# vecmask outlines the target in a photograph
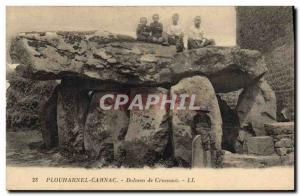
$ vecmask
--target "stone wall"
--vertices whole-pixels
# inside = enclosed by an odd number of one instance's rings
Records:
[[[277,109],[278,120],[284,120],[281,113],[285,113],[287,120],[293,120],[294,106],[294,45],[293,22],[293,7],[236,7],[237,21],[237,44],[242,48],[256,49],[262,52],[264,56],[269,70],[266,75],[267,80],[276,94],[277,100]]]
[[[292,122],[282,122],[278,123],[273,123],[267,124],[265,125],[265,129],[268,135],[270,135],[273,139],[274,143],[275,151],[280,157],[283,163],[283,164],[287,164],[287,165],[294,161],[294,123]]]

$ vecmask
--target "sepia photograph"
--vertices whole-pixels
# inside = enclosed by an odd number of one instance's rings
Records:
[[[295,78],[295,8],[291,6],[6,6],[6,189],[10,191],[19,190],[115,190],[215,191],[222,190],[233,191],[244,190],[295,191],[296,141],[295,134]]]

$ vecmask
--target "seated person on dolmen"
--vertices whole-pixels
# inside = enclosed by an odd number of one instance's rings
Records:
[[[139,23],[137,28],[136,31],[137,40],[146,42],[151,41],[151,30],[150,26],[147,25],[147,19],[146,17],[142,17],[141,19],[140,17],[140,23]]]
[[[159,22],[159,16],[158,14],[154,14],[152,18],[153,20],[154,21],[150,24],[151,32],[151,41],[155,43],[163,43],[164,41],[163,34],[162,36],[163,32],[163,27],[162,23]]]
[[[215,44],[214,40],[210,39],[208,39],[204,38],[204,32],[202,28],[201,27],[201,18],[200,16],[196,16],[194,20],[194,25],[190,30],[188,34],[188,41],[187,45],[188,49],[192,49],[201,48],[210,45],[215,45]]]
[[[179,16],[176,12],[172,17],[172,23],[169,28],[167,34],[168,40],[168,44],[171,45],[175,45],[177,50],[177,52],[183,51],[184,47],[184,43],[183,39],[184,35],[184,31],[181,25],[180,26],[178,22],[179,20]]]

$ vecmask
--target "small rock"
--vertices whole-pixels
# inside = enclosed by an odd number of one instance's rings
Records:
[[[109,58],[108,60],[107,58],[107,62],[111,63],[109,64],[113,64],[117,63],[117,60],[114,58]]]
[[[274,153],[274,147],[273,138],[269,136],[256,136],[258,137],[254,137],[248,138],[247,144],[248,148],[248,153],[250,154],[265,155],[269,155]]]
[[[278,122],[274,123],[271,123],[265,124],[265,129],[268,135],[276,135],[289,134],[293,134],[294,132],[294,122]]]
[[[238,141],[243,142],[249,138],[250,137],[251,137],[253,136],[249,133],[245,131],[239,131],[239,134],[237,138]]]
[[[284,138],[288,138],[294,140],[294,134],[283,134],[281,135],[274,135],[273,138],[278,140],[278,141]]]
[[[234,144],[234,149],[237,153],[242,154],[246,154],[248,153],[248,149],[247,144],[248,138],[250,138],[254,136],[250,133],[246,131],[242,130],[238,132],[240,133],[239,134]]]
[[[287,148],[276,148],[276,153],[281,156],[283,156],[287,154]]]
[[[112,56],[106,53],[105,50],[102,49],[102,50],[95,51],[94,54],[101,57],[102,59],[107,60],[111,58]]]
[[[281,111],[280,113],[283,119],[281,120],[286,121],[294,121],[295,111],[294,113],[294,108],[292,107],[284,107]]]
[[[294,161],[295,157],[294,159],[294,153],[290,153],[292,154],[289,154],[285,156],[283,156],[281,157],[282,165],[294,165]]]
[[[156,59],[155,55],[151,54],[148,54],[141,56],[140,61],[143,62],[156,62],[157,61],[157,57]]]
[[[98,64],[94,66],[96,66],[96,68],[104,68],[104,65],[100,64]]]
[[[133,47],[131,51],[133,53],[139,55],[143,53],[138,49],[140,48],[137,47]]]
[[[224,150],[223,150],[225,157],[227,155],[231,155],[232,153],[232,152]]]
[[[287,150],[287,154],[294,152],[294,148],[286,148]]]
[[[293,142],[294,144],[293,140],[286,138],[284,138],[279,141],[275,143],[275,147],[290,147],[290,148],[294,146]]]

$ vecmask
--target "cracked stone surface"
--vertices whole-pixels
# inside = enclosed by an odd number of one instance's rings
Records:
[[[217,98],[211,83],[206,77],[198,76],[192,77],[181,80],[177,85],[172,86],[171,91],[171,95],[180,94],[186,94],[190,95],[193,94],[197,95],[195,101],[195,105],[199,106],[201,111],[179,110],[171,110],[172,121],[173,135],[174,155],[178,160],[182,160],[190,164],[192,156],[192,142],[196,135],[207,135],[209,142],[210,148],[204,150],[210,150],[212,151],[221,149],[222,133],[222,120]],[[201,125],[197,126],[198,123],[204,123],[201,118],[200,122],[195,122],[197,121],[197,117],[202,110],[209,119],[210,123],[210,127],[208,132],[203,133],[204,129]],[[184,106],[188,106],[189,102],[186,101]]]
[[[104,164],[109,163],[113,160],[112,159],[117,157],[118,148],[121,142],[123,141],[127,131],[128,125],[128,116],[125,110],[101,110],[98,105],[101,97],[107,93],[117,93],[115,92],[105,92],[95,92],[92,96],[88,111],[86,120],[85,124],[84,139],[84,147],[88,154],[91,159],[97,159]]]
[[[268,123],[272,123],[276,122],[276,108],[277,110],[276,101],[276,97],[274,92],[268,83],[263,79],[259,81],[256,84],[248,87],[243,90],[239,97],[237,106],[236,108],[240,123],[241,127],[245,127],[250,125],[255,133],[256,136],[262,136],[266,135],[264,125]]]
[[[161,108],[161,103],[156,104],[151,106],[147,109],[140,110],[136,108],[130,111],[129,124],[123,147],[124,157],[124,161],[128,164],[136,163],[151,164],[151,162],[155,162],[167,156],[166,154],[167,148],[169,141],[171,131],[169,125],[169,116],[168,112],[165,107]],[[160,97],[168,94],[169,90],[162,88],[135,88],[130,90],[131,97],[134,97],[136,94],[147,95],[148,93],[156,95]],[[142,105],[146,105],[144,101]]]
[[[114,34],[107,32],[92,31],[88,32],[31,32],[18,34],[12,43],[10,53],[13,62],[21,64],[17,67],[17,71],[25,77],[41,80],[47,80],[60,79],[66,77],[78,77],[90,79],[95,79],[106,82],[115,82],[119,84],[125,84],[141,86],[152,86],[173,85],[183,78],[198,75],[204,75],[208,77],[212,83],[216,92],[228,92],[249,86],[265,73],[267,70],[264,60],[260,52],[253,50],[242,49],[235,47],[218,47],[214,46],[191,50],[186,50],[177,54],[175,46],[162,46],[157,44],[138,42],[134,38],[124,35]]]

